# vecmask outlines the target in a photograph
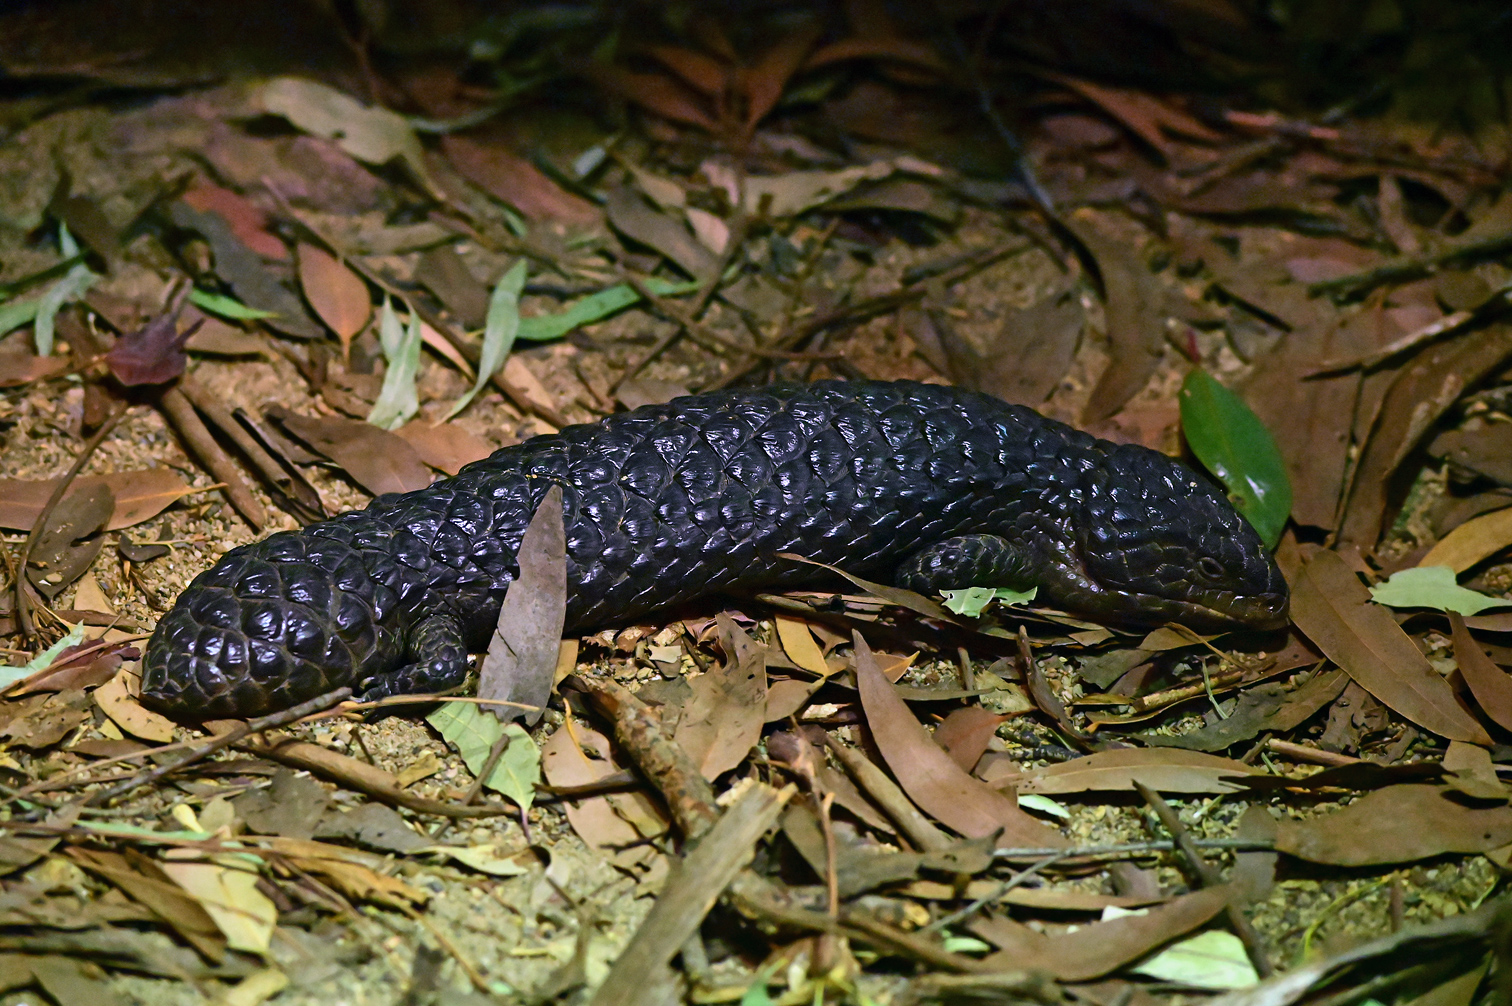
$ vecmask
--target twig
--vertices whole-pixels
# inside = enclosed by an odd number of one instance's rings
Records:
[[[27,593],[26,571],[33,551],[54,511],[94,452],[122,420],[129,408],[129,404],[123,404],[102,423],[100,427],[83,446],[71,466],[58,482],[34,522],[21,549],[19,561],[14,572],[14,609],[17,624],[24,638],[29,640],[37,636],[31,617],[30,597]]]
[[[235,509],[259,532],[266,524],[268,515],[247,485],[236,465],[215,440],[213,436],[200,418],[189,398],[178,387],[168,387],[160,394],[158,403],[191,453],[195,455],[215,479],[224,484],[225,494]]]
[[[481,794],[486,780],[491,777],[510,741],[510,734],[502,733],[493,743],[486,759],[472,784],[459,803],[464,806],[473,804]],[[439,842],[443,839],[453,823],[453,819],[445,819],[430,835],[434,841]]]
[[[860,788],[876,801],[886,815],[917,848],[926,851],[939,851],[950,847],[953,843],[949,836],[927,819],[907,797],[899,786],[858,749],[846,746],[827,733],[826,745]]]
[[[737,188],[737,196],[732,222],[725,247],[712,274],[696,295],[686,315],[671,308],[664,299],[656,296],[639,281],[625,275],[626,279],[659,311],[668,317],[676,326],[652,345],[615,380],[610,389],[611,395],[658,356],[682,333],[694,334],[694,328],[718,289],[724,275],[744,241],[749,227],[749,222],[744,203],[745,184],[743,167],[737,162],[735,168]],[[706,335],[708,330],[700,329]]]
[[[568,678],[613,725],[615,737],[647,778],[663,796],[679,828],[688,839],[695,839],[713,826],[719,815],[714,791],[687,753],[663,733],[661,719],[657,712],[623,686],[609,678],[592,678],[573,675]]]
[[[1362,759],[1342,754],[1282,740],[1271,738],[1266,745],[1267,749],[1294,761],[1331,767],[1341,767],[1360,763]]]
[[[149,769],[112,788],[92,794],[82,804],[87,807],[105,803],[212,754],[237,742],[251,734],[283,726],[330,707],[350,696],[352,690],[343,686],[288,709],[242,723],[226,733],[218,735],[190,750],[181,758],[176,761]]]
[[[275,743],[258,743],[244,740],[237,745],[237,749],[327,778],[355,791],[362,792],[379,800],[418,812],[446,817],[473,818],[496,816],[517,816],[520,808],[513,803],[480,803],[465,806],[418,796],[401,789],[392,775],[368,763],[307,742],[289,739]]]
[[[946,287],[964,280],[997,263],[1036,246],[1032,241],[991,248],[956,262],[938,273],[924,268],[914,277],[906,279],[899,289],[838,308],[779,335],[767,348],[790,349],[825,331],[854,326],[923,298],[931,281],[937,281]],[[760,362],[757,358],[748,364],[730,371],[703,389],[712,390],[728,386],[748,374]]]
[[[264,448],[214,395],[210,394],[186,373],[179,379],[178,390],[198,411],[202,413],[240,450],[270,490],[293,497],[292,480],[281,464]],[[232,490],[228,487],[228,496]]]
[[[1443,267],[1457,262],[1498,256],[1512,249],[1512,230],[1487,237],[1457,244],[1430,254],[1394,259],[1368,270],[1310,284],[1307,289],[1310,296],[1329,295],[1356,297],[1378,286],[1390,283],[1407,281],[1433,274]]]
[[[1136,780],[1133,784],[1169,833],[1205,888],[1221,887],[1225,881],[1218,870],[1208,863],[1193,843],[1192,837],[1168,803],[1153,789]],[[1243,943],[1248,955],[1258,974],[1263,978],[1274,973],[1261,937],[1254,930],[1239,904],[1231,898],[1225,907],[1226,915],[1235,933]]]
[[[708,343],[742,355],[782,360],[825,361],[840,359],[843,354],[820,352],[795,352],[742,344],[714,330],[705,323],[698,320],[689,312],[684,312],[675,302],[652,291],[642,278],[629,272],[623,272],[621,277],[660,313],[696,341]],[[648,351],[646,358],[620,376],[619,383],[626,381],[656,354]],[[672,336],[664,336],[658,344],[658,352],[670,343]]]
[[[1171,851],[1177,848],[1172,840],[1154,840],[1141,842],[1086,846],[1069,849],[1055,849],[1044,847],[1001,848],[993,851],[994,858],[1014,860],[1042,858],[1054,854],[1060,854],[1064,860],[1077,862],[1096,857],[1121,857]],[[1190,843],[1196,848],[1237,852],[1260,851],[1275,851],[1274,841],[1268,840],[1230,839],[1193,839]]]
[[[454,960],[477,990],[484,995],[491,995],[493,991],[489,983],[469,957],[464,954],[460,947],[423,913],[418,912],[401,902],[396,902],[397,908],[414,922],[422,926],[436,941],[439,946]]]
[[[1001,884],[992,894],[981,897],[955,912],[942,916],[921,929],[921,933],[938,932],[953,926],[970,917],[987,905],[1000,899],[1009,892],[1025,883],[1045,869],[1066,858],[1065,853],[1057,853],[1046,857],[1032,864]]]
[[[660,717],[639,698],[611,679],[574,677],[577,684],[612,721],[617,740],[662,795],[684,835],[693,840],[706,834],[721,816],[712,789],[685,752],[660,731]],[[752,917],[819,933],[849,933],[940,969],[961,972],[980,970],[981,966],[973,959],[949,952],[929,941],[889,926],[853,909],[844,909],[838,921],[827,914],[784,903],[784,894],[778,885],[747,868],[741,871],[729,885],[726,896],[739,911]]]

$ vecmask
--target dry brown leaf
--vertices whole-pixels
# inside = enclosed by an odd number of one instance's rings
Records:
[[[507,357],[501,373],[504,381],[512,390],[511,395],[517,393],[544,416],[551,416],[559,413],[556,398],[517,353]]]
[[[309,417],[279,409],[270,413],[283,427],[310,447],[337,463],[356,481],[374,495],[393,492],[407,492],[428,486],[432,480],[430,472],[407,441],[395,434],[365,422],[337,417]]]
[[[646,46],[646,53],[675,74],[678,78],[704,95],[715,100],[722,98],[730,79],[729,70],[725,63],[703,53],[683,47],[663,44]]]
[[[1491,752],[1484,748],[1458,741],[1450,741],[1442,760],[1445,784],[1473,800],[1507,803],[1510,791],[1499,780],[1492,759]]]
[[[226,863],[167,860],[161,864],[162,871],[201,905],[224,935],[229,948],[255,954],[267,953],[278,913],[274,904],[258,887],[259,875],[242,861],[228,859]],[[197,854],[192,850],[180,850],[191,855]]]
[[[1200,752],[1166,748],[1139,749],[1130,748],[1103,751],[1030,771],[1018,779],[1019,792],[1046,794],[1133,790],[1136,781],[1158,792],[1177,793],[1223,793],[1236,791],[1244,787],[1223,780],[1227,777],[1261,774],[1258,770],[1244,763]]]
[[[166,718],[142,706],[136,696],[139,692],[139,678],[132,672],[123,670],[93,692],[94,701],[104,713],[124,731],[141,739],[165,744],[173,740],[174,723]]]
[[[341,344],[344,360],[348,354],[351,341],[368,323],[372,316],[372,298],[367,286],[351,269],[323,249],[307,243],[300,243],[297,252],[299,282],[306,299],[317,315],[337,337]]]
[[[27,353],[0,352],[0,388],[19,387],[60,373],[69,369],[71,365],[68,358],[63,356],[40,357]]]
[[[64,852],[79,865],[105,878],[138,902],[148,907],[209,960],[217,963],[224,958],[226,939],[202,905],[164,874],[158,864],[135,850],[129,850],[124,854],[69,845]]]
[[[1278,855],[1271,850],[1236,852],[1231,881],[1245,902],[1254,903],[1266,900],[1273,889]],[[1270,810],[1261,804],[1251,803],[1240,817],[1235,832],[1235,838],[1254,841],[1275,842],[1277,823]]]
[[[823,653],[805,622],[786,616],[778,615],[775,620],[779,640],[786,655],[798,666],[822,677],[826,677],[831,673],[825,661]]]
[[[1173,146],[1167,132],[1207,141],[1220,141],[1226,138],[1186,113],[1142,90],[1109,87],[1078,78],[1051,72],[1042,74],[1077,92],[1107,112],[1156,149],[1170,156]]]
[[[105,595],[96,577],[91,573],[86,573],[77,583],[73,603],[73,611],[90,611],[108,614],[113,614],[114,610]]]
[[[385,875],[358,863],[336,858],[288,855],[288,863],[300,870],[321,877],[349,897],[397,908],[421,904],[428,898],[427,894],[397,878]]]
[[[1059,848],[1067,843],[1060,833],[1044,826],[995,789],[965,772],[940,748],[914,716],[878,667],[875,656],[858,633],[855,638],[858,689],[870,733],[897,781],[912,800],[935,819],[969,838],[980,838],[1001,830],[999,842],[1002,847]]]
[[[816,24],[809,24],[794,30],[765,52],[739,75],[739,85],[746,98],[745,127],[748,133],[775,108],[792,76],[800,69],[822,34],[822,29]]]
[[[1339,542],[1366,550],[1374,549],[1385,521],[1391,476],[1441,415],[1457,401],[1466,388],[1475,385],[1512,355],[1512,326],[1495,325],[1454,335],[1424,350],[1395,377],[1382,403],[1378,421],[1368,437],[1355,468]]]
[[[527,159],[508,149],[501,140],[486,141],[480,139],[475,131],[467,135],[449,134],[441,137],[441,149],[461,174],[496,198],[507,203],[531,220],[555,220],[576,228],[590,228],[601,220],[601,213],[595,205],[580,197],[564,190]]]
[[[1429,550],[1419,562],[1419,566],[1448,566],[1459,574],[1512,545],[1512,507],[1476,517],[1458,526]]]
[[[452,245],[444,244],[425,250],[415,268],[414,280],[430,290],[457,322],[470,331],[484,327],[490,295],[489,288],[473,274],[465,262]]]
[[[1461,674],[1480,707],[1489,718],[1505,729],[1512,729],[1512,678],[1489,658],[1467,629],[1464,618],[1459,613],[1449,612],[1448,616],[1452,627],[1454,657]]]
[[[704,776],[711,780],[740,764],[759,740],[766,717],[767,685],[765,666],[766,648],[752,639],[727,614],[718,615],[721,636],[727,657],[723,665],[691,680],[692,695],[684,705],[673,739],[689,754]]]
[[[951,326],[942,326],[941,340],[951,375],[957,384],[993,395],[1011,403],[1040,408],[1066,374],[1074,360],[1084,323],[1083,309],[1077,299],[1057,292],[1026,308],[1009,308],[1002,310],[1002,324],[991,337],[983,353]]]
[[[486,441],[451,423],[434,424],[418,420],[407,423],[394,432],[409,443],[424,463],[449,475],[456,475],[464,465],[488,457],[496,449]]]
[[[79,958],[53,954],[31,956],[17,971],[30,972],[29,976],[54,1001],[64,1006],[125,1006],[126,1001],[112,987],[104,970],[92,962]],[[31,984],[29,979],[18,984]]]
[[[1293,488],[1293,517],[1301,524],[1329,528],[1335,527],[1347,468],[1355,403],[1360,394],[1361,376],[1355,372],[1310,377],[1319,358],[1366,352],[1376,347],[1377,326],[1369,323],[1368,311],[1352,315],[1341,322],[1335,322],[1336,311],[1325,301],[1308,301],[1304,296],[1289,313],[1301,326],[1285,336],[1259,360],[1243,388],[1244,399],[1274,434]]]
[[[966,706],[950,713],[934,732],[933,739],[964,771],[971,772],[987,749],[988,744],[996,734],[997,727],[1010,717],[991,712],[980,706]]]
[[[804,69],[812,69],[837,62],[859,59],[871,59],[908,64],[942,75],[950,75],[952,69],[926,42],[895,36],[859,36],[839,40],[822,46],[810,55]]]
[[[198,211],[215,213],[226,221],[235,235],[245,246],[263,257],[283,261],[289,258],[288,248],[281,241],[267,230],[268,218],[266,213],[246,198],[230,190],[213,184],[201,178],[182,195],[182,200]]]
[[[561,486],[550,485],[525,531],[516,553],[519,574],[508,586],[487,651],[479,667],[477,697],[515,703],[536,708],[489,707],[489,711],[505,724],[518,718],[533,726],[542,717],[554,683],[567,609],[566,549]]]
[[[563,807],[570,824],[585,844],[607,855],[623,870],[638,866],[651,869],[663,855],[644,841],[666,831],[667,821],[654,801],[641,792],[616,794],[613,801],[603,796],[593,796],[564,802]],[[611,747],[607,738],[581,724],[570,726],[563,724],[541,747],[543,772],[551,786],[564,787],[590,785],[621,770],[611,759]],[[598,758],[590,758],[579,743],[593,750]],[[648,831],[642,832],[635,822],[643,822]],[[634,812],[628,814],[618,808],[623,806]]]
[[[1512,806],[1472,807],[1451,798],[1453,790],[1428,784],[1408,784],[1389,787],[1366,794],[1342,810],[1301,820],[1284,819],[1278,823],[1277,850],[1309,861],[1340,866],[1369,866],[1411,862],[1447,853],[1478,854],[1512,843]]]
[[[1199,927],[1225,909],[1234,892],[1229,887],[1214,887],[1189,894],[1145,912],[1083,926],[1075,931],[1052,936],[1005,917],[985,918],[971,925],[972,931],[1002,949],[985,960],[1006,968],[1019,968],[1030,962],[1061,981],[1085,981],[1104,975]]]
[[[1101,422],[1118,413],[1148,382],[1158,367],[1165,346],[1163,310],[1166,292],[1144,263],[1125,246],[1109,238],[1083,220],[1075,228],[1076,232],[1094,253],[1102,272],[1106,297],[1105,325],[1111,359],[1090,394],[1082,416],[1084,424]]]
[[[1457,702],[1452,690],[1385,608],[1372,602],[1367,589],[1336,551],[1321,550],[1302,566],[1292,585],[1291,617],[1299,629],[1357,683],[1386,705],[1418,725],[1442,737],[1490,746],[1491,740],[1482,727]]]
[[[684,223],[661,212],[646,201],[639,192],[629,187],[610,189],[605,205],[609,221],[620,233],[664,256],[695,279],[707,279],[718,269],[718,258],[698,241]]]
[[[105,531],[119,530],[152,518],[181,497],[202,491],[189,487],[178,474],[166,467],[119,472],[97,476],[82,476],[76,479],[66,495],[65,500],[95,485],[106,485],[114,494],[114,507],[105,525]],[[0,527],[24,531],[30,529],[56,486],[56,480],[32,481],[0,478]]]
[[[33,749],[45,748],[55,744],[90,717],[88,698],[83,691],[75,690],[52,694],[14,703],[5,711],[14,713],[0,729],[0,738],[8,738],[12,744]]]
[[[660,73],[636,73],[611,65],[595,62],[585,66],[585,74],[596,84],[669,120],[697,126],[711,132],[718,132],[720,124],[706,107],[702,97],[691,88]]]
[[[25,577],[51,602],[64,589],[85,573],[103,548],[105,541],[102,532],[114,509],[113,494],[107,485],[96,484],[65,496],[47,516],[46,526],[35,540],[29,554]]]

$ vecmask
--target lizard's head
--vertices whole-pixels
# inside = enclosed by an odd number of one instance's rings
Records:
[[[1057,599],[1073,608],[1117,621],[1121,613],[1138,613],[1122,620],[1151,624],[1178,622],[1194,629],[1278,629],[1287,623],[1289,591],[1282,574],[1256,531],[1214,484],[1181,463],[1146,448],[1124,445],[1109,449],[1109,463],[1085,472],[1075,537],[1074,562],[1061,571],[1067,579],[1062,591],[1076,596]]]

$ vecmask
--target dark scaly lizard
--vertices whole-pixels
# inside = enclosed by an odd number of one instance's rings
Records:
[[[377,497],[367,508],[232,550],[185,589],[147,643],[142,698],[157,709],[191,719],[259,715],[349,684],[364,698],[450,689],[465,679],[468,653],[485,647],[515,569],[514,550],[548,486],[562,485],[568,555],[569,633],[610,625],[719,591],[800,587],[823,579],[825,570],[777,557],[791,552],[920,591],[969,586],[1038,586],[1040,599],[1094,619],[1130,626],[1178,621],[1196,629],[1280,627],[1286,620],[1288,588],[1258,536],[1213,484],[1181,463],[1142,447],[1114,444],[982,394],[922,383],[830,382],[724,391],[676,399],[508,447],[421,491]]]

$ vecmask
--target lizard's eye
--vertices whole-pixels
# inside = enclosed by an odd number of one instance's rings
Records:
[[[1198,571],[1205,580],[1214,581],[1221,579],[1224,574],[1224,568],[1218,560],[1210,556],[1203,556],[1198,560],[1197,567]]]

